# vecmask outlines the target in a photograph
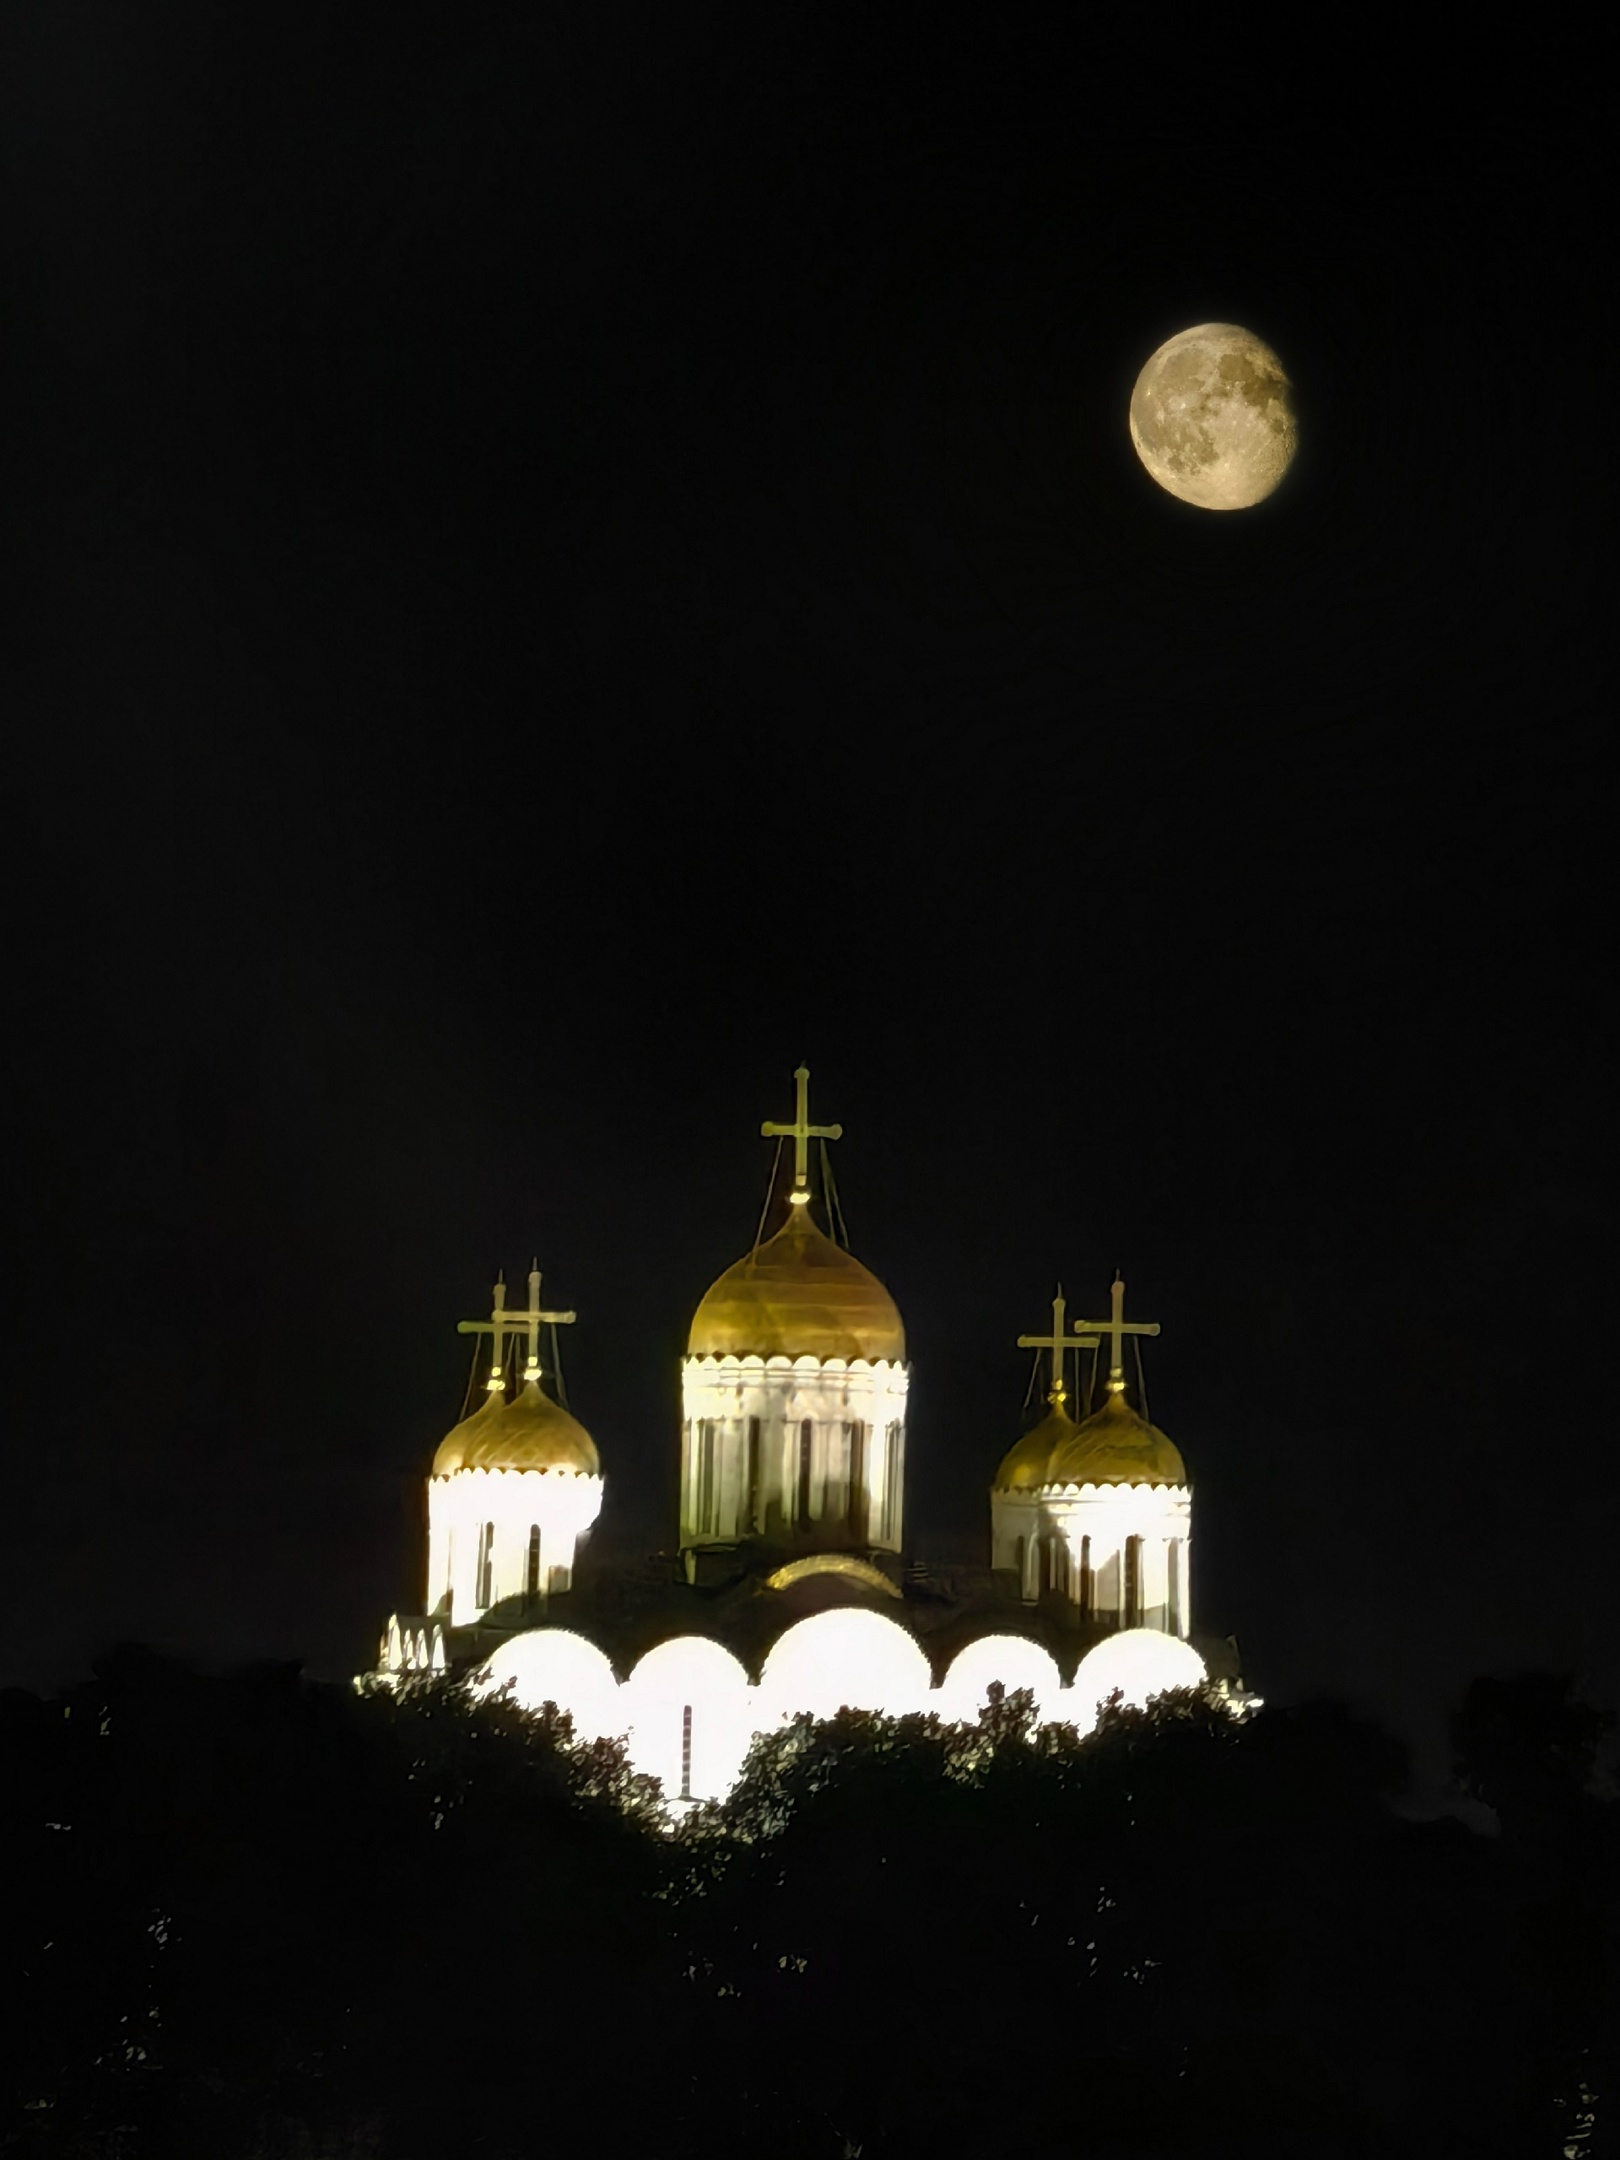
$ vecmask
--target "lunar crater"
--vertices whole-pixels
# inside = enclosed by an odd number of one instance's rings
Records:
[[[1297,448],[1297,425],[1289,381],[1276,354],[1251,332],[1230,324],[1203,324],[1178,334],[1155,351],[1140,373],[1131,400],[1129,422],[1133,443],[1147,471],[1167,491],[1198,507],[1220,510],[1243,509],[1267,498],[1284,478]]]

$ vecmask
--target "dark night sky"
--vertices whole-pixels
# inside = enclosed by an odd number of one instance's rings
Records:
[[[24,785],[10,1021],[15,1224],[0,1677],[53,1682],[115,1638],[352,1671],[418,1578],[420,1479],[464,1385],[454,1321],[539,1248],[552,1292],[578,1305],[569,1381],[604,1454],[618,1536],[666,1540],[676,1455],[676,1360],[695,1299],[748,1242],[796,1061],[849,1131],[837,1164],[854,1246],[897,1295],[915,1359],[911,1521],[920,1550],[973,1555],[1054,1276],[1095,1304],[1117,1264],[1165,1335],[1150,1357],[1153,1408],[1194,1469],[1203,1625],[1237,1632],[1264,1693],[1340,1689],[1408,1735],[1430,1732],[1468,1674],[1554,1661],[1617,1693],[1600,954],[1598,347],[1598,68],[1579,39],[1306,49],[1285,66],[1242,42],[1175,62],[1070,10],[974,35],[786,8],[355,9],[33,4],[6,10],[7,496],[26,540],[6,703]],[[1306,447],[1269,505],[1224,518],[1173,503],[1138,468],[1123,422],[1135,369],[1163,336],[1209,317],[1247,323],[1278,348],[1298,384]]]

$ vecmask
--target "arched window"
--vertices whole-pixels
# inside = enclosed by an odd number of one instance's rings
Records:
[[[1170,1632],[1178,1636],[1184,1634],[1183,1607],[1184,1598],[1182,1562],[1182,1543],[1180,1539],[1172,1539],[1168,1541],[1167,1557],[1168,1579],[1168,1627]]]
[[[884,1504],[884,1533],[890,1544],[898,1544],[900,1539],[902,1499],[901,1464],[901,1425],[897,1420],[887,1425]]]
[[[1077,1600],[1081,1617],[1088,1620],[1093,1617],[1095,1602],[1095,1584],[1091,1553],[1092,1547],[1090,1535],[1086,1535],[1081,1538]]]
[[[748,1420],[746,1450],[746,1493],[744,1517],[741,1527],[745,1533],[757,1533],[761,1527],[761,1457],[762,1431],[760,1418],[756,1416]]]
[[[477,1566],[475,1603],[485,1609],[492,1603],[495,1526],[493,1522],[486,1522],[480,1527]]]
[[[868,1533],[868,1511],[866,1487],[866,1442],[867,1428],[864,1421],[854,1421],[847,1426],[847,1452],[848,1474],[846,1515],[852,1542],[865,1543]]]
[[[525,1574],[525,1595],[532,1598],[538,1594],[540,1586],[541,1531],[539,1524],[531,1524],[528,1535]]]
[[[808,1525],[810,1518],[813,1424],[811,1420],[806,1419],[801,1422],[799,1433],[797,1477],[797,1507],[796,1518],[799,1524]]]
[[[1124,1558],[1123,1624],[1127,1627],[1136,1627],[1142,1624],[1142,1559],[1143,1539],[1134,1534],[1126,1539]]]
[[[712,1529],[715,1500],[715,1426],[712,1420],[702,1420],[699,1426],[699,1471],[696,1527],[700,1533],[707,1533]]]
[[[1020,1595],[1026,1595],[1026,1568],[1028,1556],[1028,1538],[1024,1535],[1019,1535],[1014,1542],[1013,1557],[1013,1566],[1017,1576]]]

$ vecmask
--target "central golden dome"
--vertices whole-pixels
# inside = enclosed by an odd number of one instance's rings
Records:
[[[1072,1436],[1052,1453],[1048,1473],[1049,1484],[1185,1486],[1188,1482],[1180,1453],[1164,1433],[1152,1426],[1128,1403],[1123,1393],[1110,1393],[1103,1407],[1073,1429]]]
[[[816,1227],[807,1204],[793,1206],[785,1224],[774,1236],[728,1270],[711,1287],[697,1309],[690,1332],[689,1356],[754,1356],[903,1362],[905,1354],[904,1330],[897,1308],[879,1280]]]
[[[482,1408],[453,1429],[440,1444],[431,1469],[434,1476],[448,1476],[460,1470],[561,1470],[587,1476],[600,1475],[599,1453],[585,1428],[530,1380],[512,1403],[493,1395]]]

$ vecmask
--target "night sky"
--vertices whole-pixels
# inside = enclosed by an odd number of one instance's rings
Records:
[[[900,1303],[914,1361],[909,1525],[918,1553],[982,1555],[990,1473],[1014,1435],[1054,1280],[1095,1309],[1116,1266],[1163,1337],[1148,1353],[1151,1406],[1193,1470],[1200,1626],[1240,1637],[1248,1680],[1273,1700],[1336,1690],[1426,1748],[1470,1673],[1573,1665],[1600,1701],[1618,1692],[1601,942],[1600,630],[1599,91],[1594,49],[1563,33],[1491,47],[1338,41],[1279,57],[1285,23],[1247,16],[1182,58],[1139,20],[1106,43],[1080,9],[978,30],[809,9],[79,6],[5,11],[6,496],[24,543],[9,588],[7,737],[22,759],[12,815],[10,1328],[0,1678],[52,1684],[129,1637],[209,1660],[293,1656],[334,1677],[367,1663],[387,1612],[420,1596],[422,1479],[467,1378],[455,1325],[539,1253],[548,1294],[578,1307],[565,1372],[609,1476],[604,1536],[645,1551],[672,1538],[679,1356],[696,1299],[750,1243],[795,1063],[848,1133],[835,1159],[852,1244]],[[1166,335],[1208,318],[1246,324],[1276,348],[1297,385],[1304,447],[1276,497],[1230,517],[1177,504],[1140,469],[1124,424],[1135,371]]]

